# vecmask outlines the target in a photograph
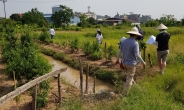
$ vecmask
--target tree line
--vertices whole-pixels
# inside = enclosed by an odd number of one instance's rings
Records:
[[[21,14],[12,14],[10,17],[10,19],[14,21],[18,24],[22,24],[23,25],[25,24],[40,28],[41,27],[49,27],[49,25],[51,25],[55,27],[55,28],[59,28],[61,27],[64,29],[69,26],[70,26],[70,19],[74,17],[74,15],[73,10],[66,6],[62,5],[60,5],[61,10],[54,13],[51,17],[52,22],[53,23],[49,24],[49,22],[44,18],[43,13],[42,13],[37,10],[37,8],[34,8],[29,11],[24,13],[25,14],[19,15]],[[175,15],[167,15],[163,14],[159,19],[155,19],[155,20],[152,19],[143,24],[141,24],[145,26],[146,27],[154,27],[162,23],[170,27],[175,26],[175,27],[180,26],[184,26],[184,18],[179,21],[173,16]],[[87,15],[83,14],[80,17],[80,23],[77,24],[78,27],[82,27],[83,28],[87,27],[91,27],[91,25],[97,25],[97,20],[92,17],[88,18]],[[107,25],[109,24],[104,24]]]

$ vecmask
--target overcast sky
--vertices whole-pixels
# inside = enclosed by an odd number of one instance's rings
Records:
[[[5,2],[6,7],[7,17],[14,13],[23,13],[28,11],[32,9],[33,8],[37,8],[40,12],[47,13],[51,13],[52,11],[52,7],[56,5],[65,5],[78,12],[86,12],[88,11],[87,7],[90,6],[90,12],[94,12],[98,15],[108,15],[112,17],[118,12],[120,15],[123,14],[130,14],[128,13],[132,12],[135,14],[147,15],[151,15],[152,18],[159,18],[164,14],[169,14],[173,15],[179,20],[183,18],[184,16],[184,0],[7,0],[6,4]],[[4,17],[4,8],[3,3],[4,2],[0,1],[0,17]]]

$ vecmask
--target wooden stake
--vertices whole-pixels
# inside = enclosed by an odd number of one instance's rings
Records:
[[[143,59],[145,63],[146,61],[146,48],[144,48],[143,51]],[[145,69],[146,67],[147,66],[142,67]]]
[[[148,56],[149,61],[150,65],[151,69],[153,66],[151,59],[151,55],[149,53]]]
[[[88,82],[89,70],[89,64],[87,64],[86,71],[86,89],[85,93],[88,94]]]
[[[36,85],[32,87],[33,94],[32,99],[32,110],[36,110],[36,105],[37,101],[36,103],[37,91],[37,85]]]
[[[143,51],[143,59],[146,63],[146,48],[144,48]]]
[[[80,88],[81,96],[83,96],[83,68],[81,59],[79,60],[80,68]]]
[[[95,95],[95,91],[96,81],[96,76],[94,76],[94,83],[93,92]]]
[[[106,56],[106,43],[105,41],[104,53],[105,53],[105,58]]]
[[[59,100],[60,105],[61,103],[61,83],[60,78],[60,74],[58,74],[58,88]]]

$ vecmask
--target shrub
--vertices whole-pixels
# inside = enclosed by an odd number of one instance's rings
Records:
[[[55,59],[62,60],[66,57],[65,56],[62,52],[58,53],[55,53],[53,56]]]
[[[52,43],[53,42],[50,35],[45,28],[44,30],[43,28],[42,32],[39,37],[39,40],[45,43]]]
[[[73,38],[75,39],[71,40],[70,45],[70,47],[72,50],[73,51],[77,50],[78,52],[79,46],[79,39],[77,38]]]
[[[96,51],[90,55],[91,59],[94,60],[100,60],[102,57],[102,51]]]
[[[86,41],[85,43],[84,41],[83,47],[83,51],[86,55],[90,55],[92,53],[90,41]]]
[[[112,45],[108,47],[107,50],[107,55],[106,60],[110,60],[111,62],[111,58],[116,55],[116,53]]]

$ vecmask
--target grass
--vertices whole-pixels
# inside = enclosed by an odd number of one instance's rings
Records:
[[[115,101],[107,102],[100,102],[96,103],[92,110],[104,110],[102,109],[109,110],[180,110],[184,109],[184,91],[183,87],[184,83],[184,76],[183,72],[184,68],[182,65],[184,64],[184,47],[183,43],[184,39],[183,35],[184,33],[184,28],[174,27],[170,27],[168,31],[171,35],[170,43],[169,44],[170,52],[168,58],[167,64],[168,64],[164,75],[161,76],[157,73],[150,73],[155,74],[154,77],[146,73],[144,77],[137,81],[139,85],[135,85],[132,87],[130,96],[123,99],[116,99]],[[61,43],[66,41],[70,42],[70,40],[77,37],[80,42],[80,49],[82,46],[82,42],[88,41],[93,42],[95,41],[95,36],[96,28],[92,29],[86,28],[88,29],[81,29],[83,30],[78,32],[74,31],[64,31],[56,32],[56,39],[54,39],[54,43],[63,44]],[[102,32],[104,39],[104,43],[106,41],[107,47],[112,45],[117,54],[118,48],[117,42],[118,43],[122,36],[128,37],[128,35],[124,33],[128,31],[132,28],[130,27],[122,27],[121,29],[117,29],[114,27],[110,27],[106,28],[100,28]],[[156,67],[157,65],[156,46],[152,45],[147,45],[146,54],[151,54],[151,58],[154,66]],[[155,28],[151,28],[143,27],[142,29],[145,33],[144,41],[146,42],[150,35],[156,36],[159,32]],[[77,110],[83,110],[85,105],[81,106],[83,102],[77,101],[77,103],[73,103],[65,102],[70,105],[63,107],[68,110],[74,110],[70,107],[77,106]],[[100,48],[104,49],[104,44],[102,44]],[[145,61],[148,61],[147,56]],[[147,72],[151,72],[148,69]]]

